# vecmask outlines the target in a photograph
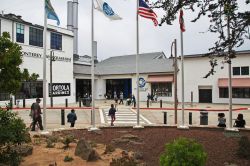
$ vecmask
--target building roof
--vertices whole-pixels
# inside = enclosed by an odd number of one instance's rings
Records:
[[[184,55],[185,58],[195,58],[206,57],[208,57],[204,55],[206,54],[194,54],[190,55]],[[236,51],[236,56],[239,55],[250,55],[250,50],[242,50],[240,51]]]
[[[136,73],[136,55],[124,55],[126,56],[121,56],[111,57],[107,59],[96,64],[95,73],[97,75],[113,75],[128,74],[132,74]],[[162,52],[157,52],[153,53],[148,53],[140,54],[139,57],[139,73],[171,73],[175,70],[172,66],[172,60],[166,58],[164,53]],[[76,65],[75,63],[74,68],[74,73],[89,74],[91,70],[91,66]]]

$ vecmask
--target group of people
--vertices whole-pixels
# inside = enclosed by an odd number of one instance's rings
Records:
[[[239,113],[237,117],[237,120],[236,118],[233,126],[235,127],[244,128],[246,123],[243,117],[243,114]],[[221,127],[226,127],[226,121],[225,114],[223,113],[218,113],[218,121],[220,123],[216,126]]]
[[[30,125],[31,131],[35,131],[36,126],[42,130],[44,129],[42,123],[42,119],[41,114],[42,114],[40,105],[39,105],[41,101],[39,98],[37,98],[35,104],[34,102],[31,106],[30,116],[32,119],[32,121]],[[70,123],[70,127],[74,127],[75,123],[75,122],[77,119],[77,117],[74,109],[72,109],[70,113],[67,116],[67,121]]]
[[[157,102],[158,98],[157,94],[152,94],[148,93],[147,98],[148,101],[155,102],[153,101]]]

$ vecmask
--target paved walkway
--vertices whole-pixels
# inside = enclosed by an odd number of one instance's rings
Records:
[[[174,125],[174,114],[173,103],[163,103],[163,109],[160,108],[160,102],[154,103],[148,108],[146,102],[140,102],[140,125],[163,125],[163,112],[167,112],[167,125]],[[229,115],[227,110],[229,105],[225,104],[198,104],[196,103],[192,105],[188,104],[184,105],[186,109],[184,113],[185,124],[188,125],[189,119],[189,113],[192,113],[192,125],[196,126],[200,125],[200,113],[198,110],[204,109],[208,110],[208,125],[216,127],[218,122],[217,118],[218,112],[224,112],[226,116],[227,122],[228,127],[229,123],[228,119]],[[119,105],[118,106],[117,118],[115,124],[117,126],[133,126],[137,123],[136,109],[131,108],[133,106]],[[63,103],[62,105],[56,105],[54,109],[47,108],[46,115],[46,119],[47,129],[69,128],[70,124],[68,124],[65,118],[66,125],[61,125],[61,107],[64,107]],[[102,100],[99,100],[95,102],[97,108],[95,111],[96,126],[110,126],[110,120],[107,116],[107,112],[110,107],[110,104],[115,102],[110,100],[106,101]],[[73,103],[68,106],[76,108],[76,112],[78,119],[76,122],[76,128],[86,128],[91,127],[91,108],[82,107],[80,108],[78,107],[78,103]],[[233,105],[234,110],[233,113],[233,119],[235,119],[238,113],[243,113],[247,128],[250,128],[250,105]],[[13,109],[24,121],[28,127],[31,121],[29,114],[30,107],[22,109]],[[181,106],[180,104],[177,116],[179,125],[181,123],[182,115]],[[69,113],[71,108],[67,108],[69,109],[65,109],[65,117]]]

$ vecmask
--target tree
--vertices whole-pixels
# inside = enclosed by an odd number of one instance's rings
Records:
[[[20,66],[22,62],[21,53],[21,48],[18,44],[14,43],[10,40],[10,36],[8,32],[3,32],[3,34],[0,38],[0,87],[1,91],[10,93],[15,94],[19,89],[21,85],[22,75],[22,73],[19,66]]]
[[[25,80],[28,84],[29,82],[30,91],[31,93],[31,89],[32,85],[31,87],[32,82],[36,81],[39,76],[38,74],[33,73],[30,75],[28,70],[26,69],[25,68],[22,75],[24,82]]]
[[[22,81],[27,81],[31,82],[36,80],[40,76],[37,74],[33,73],[30,75],[27,69],[26,69],[22,72],[19,66],[22,64],[22,57],[21,50],[22,48],[18,44],[13,42],[10,40],[10,36],[8,32],[3,32],[3,34],[0,38],[0,88],[0,92],[5,92],[11,94],[16,94],[16,92],[20,89]]]
[[[155,8],[162,8],[166,13],[161,20],[160,25],[164,23],[171,25],[173,21],[177,18],[178,11],[182,8],[193,11],[194,13],[197,9],[197,16],[191,22],[195,22],[203,16],[207,16],[210,20],[210,25],[207,30],[210,32],[219,34],[219,39],[214,43],[214,47],[210,48],[209,53],[205,54],[211,58],[210,62],[211,69],[205,77],[207,77],[214,74],[214,68],[217,64],[216,56],[224,57],[224,62],[231,63],[231,59],[236,57],[235,48],[239,47],[243,44],[245,39],[250,39],[250,33],[249,29],[250,23],[250,11],[240,11],[240,7],[237,0],[174,0],[160,0],[151,5]],[[245,5],[250,5],[250,0],[245,0]]]

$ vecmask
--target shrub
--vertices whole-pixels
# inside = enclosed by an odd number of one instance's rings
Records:
[[[104,154],[110,153],[115,151],[115,148],[110,144],[106,145],[106,146]]]
[[[69,144],[71,143],[75,140],[74,136],[71,135],[67,135],[64,139],[63,137],[62,143],[66,146],[64,146],[65,149],[69,148]]]
[[[68,155],[66,157],[65,155],[64,162],[70,162],[74,160],[73,157],[72,157]]]
[[[248,159],[249,161],[250,157],[250,142],[248,138],[249,137],[243,136],[239,141],[239,147],[237,153],[238,156],[242,158]]]
[[[25,124],[22,119],[19,118],[16,113],[14,113],[8,110],[7,111],[0,108],[0,150],[1,148],[0,155],[0,163],[2,163],[10,165],[19,165],[19,164],[21,160],[20,154],[15,150],[15,146],[16,147],[23,143],[28,142],[30,141],[30,137],[27,129],[26,128]]]
[[[169,166],[173,165],[184,166],[204,166],[206,162],[207,156],[207,155],[203,148],[201,144],[198,143],[191,139],[185,138],[180,138],[176,140],[175,140],[172,142],[165,145],[165,151],[160,157],[160,165],[163,166]]]

